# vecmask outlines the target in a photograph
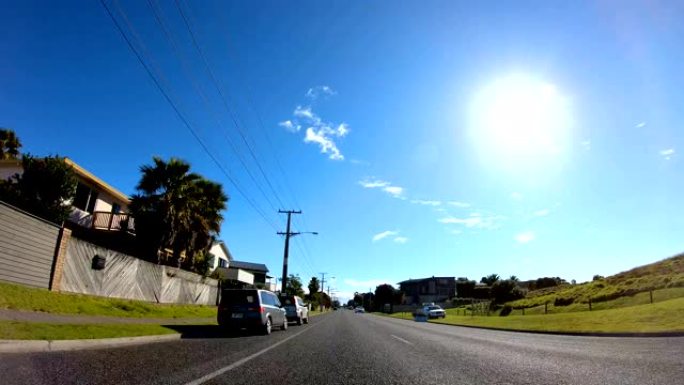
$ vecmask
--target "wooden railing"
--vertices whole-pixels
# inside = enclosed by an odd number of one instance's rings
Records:
[[[106,230],[127,231],[133,233],[135,232],[134,218],[129,213],[121,213],[101,212],[97,211],[92,214],[92,229]]]

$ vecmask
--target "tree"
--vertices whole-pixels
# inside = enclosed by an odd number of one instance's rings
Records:
[[[376,309],[379,310],[386,304],[394,305],[395,295],[396,289],[392,286],[388,284],[383,284],[376,287],[374,296],[375,298],[374,304]]]
[[[316,293],[320,290],[320,286],[319,281],[317,277],[312,277],[308,285],[309,294],[310,298],[314,293]]]
[[[522,298],[524,297],[524,293],[521,289],[517,287],[516,282],[512,280],[499,280],[494,283],[491,288],[490,294],[493,302],[498,304]]]
[[[224,193],[221,185],[205,179],[200,175],[190,172],[190,166],[187,162],[174,158],[166,161],[154,156],[152,165],[144,165],[140,168],[142,175],[137,187],[138,193],[133,195],[129,208],[136,222],[136,233],[143,252],[159,260],[158,251],[162,249],[170,249],[172,253],[171,264],[180,266],[182,256],[185,252],[184,268],[192,268],[195,256],[208,250],[219,231],[223,218],[221,212],[225,209],[228,198]]]
[[[482,277],[481,282],[489,286],[493,285],[494,283],[500,279],[499,275],[495,274],[491,274],[485,277]]]
[[[356,306],[360,306],[363,305],[363,300],[364,298],[362,294],[357,292],[355,292],[354,295],[353,300]]]
[[[0,128],[0,159],[17,159],[19,156],[19,149],[23,146],[13,130],[4,128]]]
[[[518,277],[515,275],[511,275],[509,279],[511,281],[516,282],[516,283],[520,281]]]
[[[474,290],[476,285],[476,281],[472,280],[456,280],[456,294],[458,298],[474,298]]]
[[[42,218],[57,223],[61,223],[69,218],[71,211],[70,202],[75,194],[77,180],[71,166],[67,165],[63,158],[56,156],[41,158],[36,158],[26,153],[21,160],[23,170],[22,174],[17,174],[6,180],[0,181],[0,199]]]
[[[304,292],[302,288],[302,283],[300,277],[297,275],[290,274],[285,288],[284,293],[288,295],[293,295],[302,297],[304,296]]]

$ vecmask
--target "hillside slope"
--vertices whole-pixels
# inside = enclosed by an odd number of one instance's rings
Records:
[[[556,306],[565,306],[575,303],[599,302],[612,300],[621,297],[634,295],[641,292],[669,288],[684,287],[684,253],[654,263],[642,266],[608,277],[590,282],[574,285],[567,284],[555,287],[532,291],[527,294],[526,298],[508,303],[514,308],[526,308],[543,305],[545,303],[550,303]]]

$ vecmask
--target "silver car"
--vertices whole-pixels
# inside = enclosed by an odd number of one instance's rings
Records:
[[[280,300],[286,312],[288,322],[296,322],[297,325],[308,324],[309,320],[309,309],[301,297],[295,296],[285,295],[281,295]]]
[[[252,330],[258,331],[264,334],[270,334],[273,327],[279,326],[282,330],[287,330],[288,323],[285,310],[282,306],[278,298],[274,293],[264,290],[249,289],[243,290],[233,290],[223,290],[218,310],[217,322],[220,326],[232,331],[236,331],[244,328]]]

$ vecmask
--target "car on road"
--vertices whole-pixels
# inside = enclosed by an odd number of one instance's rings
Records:
[[[309,320],[309,309],[301,297],[297,296],[285,295],[280,295],[280,301],[286,311],[286,315],[288,322],[296,322],[297,325],[308,324]]]
[[[441,306],[435,305],[427,305],[429,306],[424,306],[422,310],[422,314],[426,315],[429,318],[445,318],[446,314],[445,310],[440,307]]]
[[[354,309],[354,313],[365,313],[365,309],[363,307],[359,306],[355,308]]]
[[[266,290],[248,289],[227,289],[222,291],[220,303],[218,309],[217,320],[219,325],[229,331],[235,331],[246,329],[259,332],[267,335],[271,333],[273,327],[279,327],[283,330],[287,330],[288,323],[287,321],[286,312],[277,296],[273,293]]]

